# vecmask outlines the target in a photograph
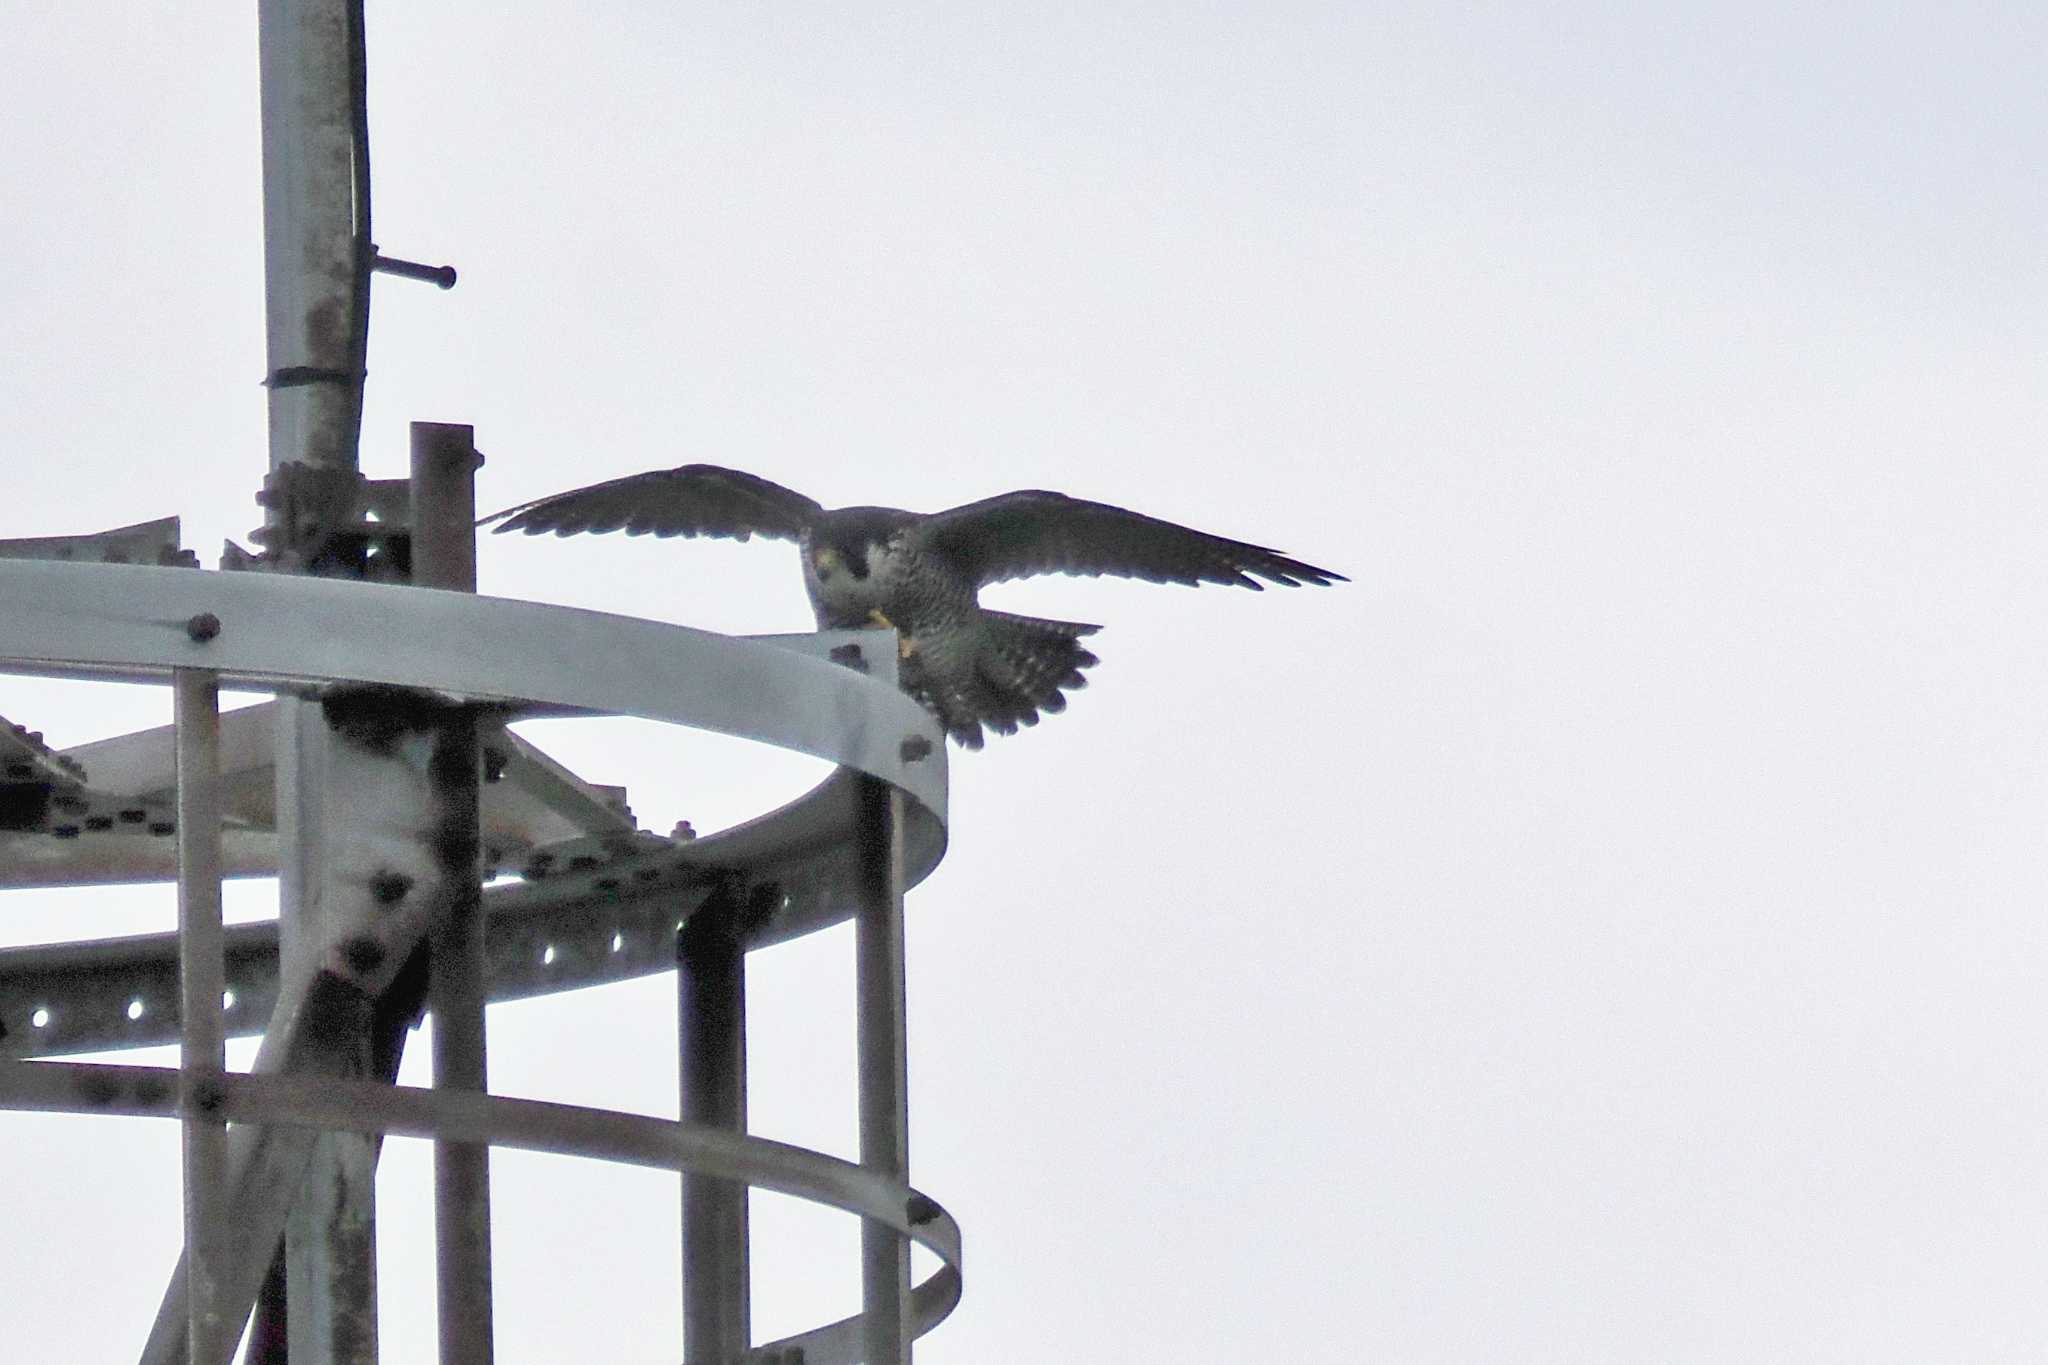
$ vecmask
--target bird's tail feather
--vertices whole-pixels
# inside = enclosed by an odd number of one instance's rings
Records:
[[[1063,692],[1087,685],[1082,671],[1100,661],[1077,640],[1096,631],[1099,626],[985,610],[988,627],[962,700],[972,714],[957,725],[948,720],[955,737],[968,748],[980,748],[982,724],[1004,735],[1037,723],[1041,713],[1058,713],[1068,704]]]

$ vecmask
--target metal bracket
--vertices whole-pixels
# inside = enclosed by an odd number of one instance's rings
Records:
[[[407,480],[369,480],[355,470],[290,462],[271,471],[255,501],[271,513],[268,524],[250,533],[263,552],[254,555],[231,542],[224,547],[221,566],[224,570],[285,572],[399,583],[411,581],[411,518],[409,485]]]

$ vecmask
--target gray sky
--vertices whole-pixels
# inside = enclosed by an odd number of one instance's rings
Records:
[[[1252,593],[1042,580],[994,593],[999,604],[1105,624],[1093,685],[1063,717],[955,761],[952,855],[911,903],[912,1176],[965,1226],[967,1299],[919,1353],[933,1361],[1979,1361],[2048,1357],[2042,922],[2044,276],[2043,13],[2035,6],[730,6],[375,5],[370,12],[378,240],[388,253],[461,267],[456,291],[378,283],[364,465],[398,474],[408,419],[474,421],[491,505],[687,459],[737,464],[832,502],[940,507],[1016,486],[1057,487],[1284,548],[1355,579],[1337,590]],[[0,4],[8,60],[0,296],[16,338],[0,380],[12,485],[0,536],[84,531],[177,512],[203,556],[253,527],[264,456],[253,6]],[[20,1361],[122,1360],[137,1346],[177,1238],[176,1137],[170,1125],[0,1116],[14,1237],[0,1244],[0,1330]],[[675,1359],[673,1179],[509,1154],[496,1160],[501,1361]],[[742,632],[809,624],[785,545],[489,542],[484,589]],[[673,1112],[672,990],[657,980],[495,1011],[491,1068],[502,1092]],[[755,1131],[851,1153],[850,938],[837,933],[754,959]],[[624,721],[533,730],[592,780],[626,782],[648,826],[737,820],[809,782],[809,762]],[[794,1331],[857,1305],[854,1223],[757,1199],[756,1335]],[[425,1150],[397,1144],[383,1179],[387,1359],[429,1357]],[[164,694],[0,678],[0,711],[69,743],[163,720]],[[168,892],[0,896],[0,939],[79,937],[168,923]]]

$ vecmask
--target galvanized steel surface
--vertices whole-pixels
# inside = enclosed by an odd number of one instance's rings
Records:
[[[887,1227],[933,1252],[943,1265],[913,1290],[910,1317],[919,1335],[944,1318],[961,1297],[961,1239],[958,1224],[937,1202],[903,1183],[850,1162],[765,1139],[651,1117],[544,1102],[325,1078],[230,1074],[220,1080],[217,1113],[235,1124],[301,1125],[330,1130],[470,1141],[714,1176],[828,1205]],[[0,1107],[36,1111],[174,1118],[178,1112],[178,1072],[169,1068],[58,1062],[0,1062]],[[851,1365],[860,1358],[857,1317],[755,1348],[756,1353],[802,1347],[805,1365]]]
[[[941,730],[929,713],[894,688],[849,667],[760,641],[574,608],[427,589],[255,573],[219,573],[21,561],[0,563],[0,664],[21,671],[151,678],[185,666],[215,669],[226,686],[257,688],[350,681],[435,690],[471,700],[505,702],[514,713],[631,715],[754,739],[861,770],[907,792],[913,822],[944,824],[946,763]],[[893,647],[886,631],[847,635],[875,652]],[[198,640],[188,627],[201,616],[214,617],[218,630]]]
[[[219,774],[219,692],[216,678],[205,670],[179,669],[173,681],[178,744],[177,831],[179,864],[178,907],[180,956],[181,1088],[184,1237],[188,1260],[188,1360],[196,1365],[232,1354],[240,1322],[229,1322],[221,1291],[221,1265],[227,1242],[227,1134],[225,1121],[199,1102],[212,1094],[226,1069]]]
[[[26,559],[197,567],[196,556],[181,547],[181,518],[172,516],[104,531],[80,535],[0,539],[0,559]]]
[[[0,888],[168,881],[176,876],[171,803],[175,780],[173,726],[156,727],[51,752],[27,729],[0,724]],[[486,866],[525,866],[523,855],[538,847],[587,836],[634,833],[621,790],[586,783],[514,732],[497,730],[487,740],[498,778],[485,788],[482,816]],[[221,717],[225,876],[269,877],[278,871],[274,778],[278,701],[226,711]]]
[[[746,907],[742,930],[749,948],[786,940],[851,917],[856,775],[841,770],[795,802],[755,821],[692,841],[649,849],[630,843],[617,853],[595,844],[573,864],[533,881],[496,886],[485,891],[491,1000],[526,998],[673,970],[676,923],[717,886],[738,876],[761,888]],[[168,1043],[177,1040],[175,934],[152,934],[0,950],[0,1056],[48,1056]],[[230,1037],[261,1033],[274,1008],[279,984],[276,922],[231,925],[225,933]],[[923,879],[937,863],[941,846],[914,826],[906,830],[909,885]]]
[[[359,37],[349,22],[357,0],[259,0],[257,7],[261,85],[264,247],[270,464],[273,470],[292,461],[354,469],[361,403],[360,346],[368,321],[358,251],[368,249],[367,175],[359,175],[352,74]]]
[[[431,929],[429,955],[434,1084],[440,1091],[488,1091],[486,1008],[488,997],[485,918],[479,886],[481,843],[479,724],[473,715],[451,730],[448,749],[431,767],[447,816],[425,846],[450,882],[450,901]],[[434,1166],[438,1335],[441,1365],[489,1365],[494,1358],[489,1151],[481,1144],[442,1140],[435,1144]],[[468,593],[476,590],[474,475],[481,460],[468,425],[413,423],[411,429],[412,571],[416,585]]]
[[[427,686],[464,696],[539,703],[557,713],[619,712],[746,735],[864,770],[909,792],[906,829],[913,878],[935,866],[944,846],[945,760],[935,721],[886,683],[831,661],[853,647],[885,660],[891,647],[888,632],[745,640],[594,612],[415,589],[256,574],[224,574],[21,561],[0,566],[0,658],[27,671],[83,671],[149,679],[181,666],[213,667],[232,681],[270,685],[356,680]],[[712,872],[743,870],[773,892],[752,908],[749,944],[777,941],[846,917],[853,907],[843,888],[854,802],[845,783],[830,781],[791,806],[717,836],[657,852],[572,864],[535,885],[492,892],[493,916],[586,901],[610,903],[674,891]],[[164,994],[173,946],[167,937],[69,949],[0,953],[0,979],[30,1019],[0,1019],[10,1034],[0,1046],[15,1054],[168,1041],[160,1016],[122,1021],[131,1001]],[[231,935],[230,985],[249,1006],[229,1021],[240,1032],[276,984],[248,971],[251,933]],[[615,951],[607,934],[592,975],[578,982],[568,964],[552,978],[563,985],[613,978]],[[220,621],[219,634],[195,641],[186,626],[202,613]],[[629,932],[634,911],[621,906],[613,935]],[[546,988],[546,964],[537,964],[528,988]],[[72,1000],[71,977],[92,999]],[[609,661],[602,671],[582,666],[593,657]],[[80,1006],[97,1022],[81,1028]]]
[[[905,969],[904,872],[901,794],[883,783],[867,778],[860,782],[860,810],[853,844],[860,853],[854,884],[861,904],[856,916],[856,1046],[858,1061],[859,1150],[862,1166],[892,1179],[905,1179],[908,1171],[907,1008]],[[863,1223],[861,1240],[863,1280],[862,1359],[876,1362],[907,1360],[912,1330],[908,1243],[886,1224],[871,1220]]]
[[[677,936],[679,1118],[684,1122],[739,1135],[747,1131],[746,953],[736,934],[732,898],[722,893],[689,919]],[[750,1233],[748,1192],[744,1186],[707,1175],[685,1172],[681,1185],[682,1321],[685,1365],[737,1359],[748,1347],[750,1332]]]
[[[944,850],[945,758],[937,724],[889,683],[895,641],[889,631],[745,641],[603,614],[445,593],[263,575],[222,575],[34,563],[0,567],[0,661],[24,671],[149,678],[203,667],[237,684],[284,686],[358,681],[428,689],[522,714],[625,713],[745,735],[835,760],[841,771],[792,805],[724,833],[683,843],[605,835],[561,869],[535,861],[527,883],[490,892],[492,996],[550,990],[671,967],[674,929],[714,889],[727,892],[736,942],[754,946],[822,928],[881,896],[899,908],[902,885],[933,867]],[[19,1054],[162,1040],[180,1011],[168,1004],[177,951],[174,935],[0,952],[0,995],[27,1015],[0,1047]],[[654,1121],[596,1114],[570,1146],[524,1143],[698,1170],[808,1196],[860,1213],[891,1244],[905,1234],[937,1249],[948,1264],[904,1304],[922,1331],[958,1301],[957,1232],[932,1203],[888,1178],[901,1153],[867,1174],[896,1192],[881,1200],[842,1177],[797,1179],[789,1164],[831,1160],[724,1133],[744,1153],[785,1155],[734,1170],[712,1154],[648,1156],[648,1137],[619,1137]],[[231,1030],[252,1032],[279,992],[275,925],[252,925],[225,935]],[[314,1121],[338,1130],[379,1131],[377,1103],[356,1096],[338,1112],[332,1072],[249,1132],[291,1132],[273,1121]],[[856,1318],[755,1350],[801,1348],[812,1362],[859,1359],[880,1324]],[[33,1094],[61,1068],[0,1063],[0,1104],[46,1108]],[[881,879],[870,862],[875,789],[887,792],[896,831]],[[121,1109],[107,1073],[72,1075],[79,1110]],[[419,1117],[411,1130],[467,1142],[492,1141],[491,1122],[481,1116],[468,1126]],[[249,1086],[308,1086],[306,1078],[265,1075],[222,1080],[229,1096]],[[152,1080],[134,1072],[132,1112],[163,1112]],[[285,1052],[304,1023],[298,1005],[263,1053]],[[209,1112],[248,1123],[265,1102],[243,1110],[208,1090]],[[474,1100],[500,1121],[511,1113],[484,1095],[447,1095],[448,1105]],[[872,1098],[900,1113],[901,1079]],[[892,1302],[882,1339],[897,1338],[904,1311]],[[686,1151],[688,1128],[663,1124]],[[872,1304],[899,1299],[892,1282]],[[864,650],[879,668],[859,671]]]

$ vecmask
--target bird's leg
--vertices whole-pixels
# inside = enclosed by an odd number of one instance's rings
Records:
[[[875,625],[898,631],[899,635],[898,644],[900,660],[909,660],[915,653],[914,637],[903,631],[878,608],[871,608],[868,619]]]

